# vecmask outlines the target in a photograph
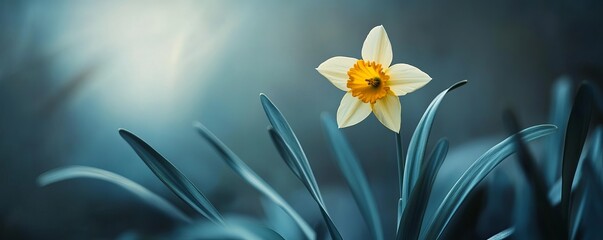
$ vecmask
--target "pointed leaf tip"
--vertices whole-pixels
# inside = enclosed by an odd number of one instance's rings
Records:
[[[450,87],[449,86],[449,91],[453,90],[464,85],[468,83],[468,80],[462,80],[454,84]]]
[[[414,132],[410,140],[408,147],[408,151],[406,154],[406,159],[402,159],[402,155],[398,155],[398,165],[404,167],[399,167],[399,174],[400,198],[403,199],[401,206],[404,210],[404,206],[409,198],[408,196],[412,191],[421,171],[421,167],[424,163],[424,156],[426,151],[426,147],[437,110],[444,97],[451,91],[467,83],[467,80],[462,80],[449,87],[436,96],[425,111]],[[397,144],[398,149],[402,149],[401,142]],[[400,213],[403,210],[399,209]]]
[[[316,234],[311,228],[291,206],[285,201],[283,197],[276,192],[270,185],[255,172],[238,156],[219,139],[206,127],[201,122],[196,122],[194,125],[200,135],[220,154],[222,158],[229,167],[249,184],[282,209],[285,213],[291,217],[304,233],[306,235],[307,239],[314,240]]]
[[[136,135],[126,130],[120,130],[119,132],[122,137],[131,147],[139,157],[160,180],[175,194],[199,213],[215,223],[220,224],[224,224],[222,216],[211,203],[192,182],[169,161],[147,143]]]

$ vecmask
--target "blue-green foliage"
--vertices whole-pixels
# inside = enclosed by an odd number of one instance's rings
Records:
[[[501,240],[506,239],[512,235],[514,233],[515,229],[513,228],[508,228],[496,234],[489,238],[487,239],[490,240]]]
[[[482,180],[510,155],[519,150],[523,172],[533,188],[520,186],[530,194],[519,194],[516,198],[522,203],[515,206],[516,219],[510,227],[488,238],[494,240],[507,238],[512,235],[519,238],[528,236],[527,228],[537,229],[533,236],[553,236],[553,238],[592,239],[603,234],[603,229],[590,227],[603,217],[603,178],[599,174],[603,169],[603,128],[599,124],[587,142],[592,109],[599,109],[598,101],[603,99],[592,85],[582,84],[572,105],[568,104],[570,86],[566,81],[556,85],[554,106],[557,110],[552,114],[553,122],[561,125],[560,129],[566,129],[565,133],[556,135],[549,141],[548,162],[544,162],[544,172],[540,172],[526,146],[531,141],[555,133],[557,126],[549,124],[537,125],[520,131],[516,122],[510,125],[512,135],[491,148],[481,156],[461,175],[432,215],[426,215],[427,204],[439,170],[446,158],[449,144],[444,138],[437,142],[429,158],[423,158],[436,112],[446,93],[466,83],[462,80],[436,96],[425,112],[410,140],[407,157],[403,160],[401,135],[395,135],[398,153],[400,198],[397,223],[397,239],[441,239],[452,219],[458,217],[460,221],[466,220],[463,214],[458,214],[463,203],[467,204],[470,195]],[[262,225],[256,219],[223,217],[195,185],[170,162],[140,138],[122,128],[119,133],[158,178],[173,192],[208,221],[198,218],[191,219],[167,201],[138,184],[120,175],[96,168],[76,166],[56,169],[42,174],[38,179],[41,186],[76,178],[92,178],[113,183],[131,192],[151,205],[184,224],[162,236],[169,239],[284,239],[279,233]],[[270,123],[268,132],[279,153],[292,172],[304,185],[317,204],[326,224],[326,231],[322,224],[313,228],[266,182],[200,122],[195,124],[197,131],[220,155],[229,167],[286,214],[301,232],[304,239],[320,239],[327,231],[332,239],[343,239],[327,210],[311,167],[298,139],[283,115],[263,93],[259,98]],[[322,117],[324,129],[335,154],[335,160],[347,182],[374,239],[384,239],[384,232],[375,198],[369,186],[369,181],[351,147],[332,119],[324,113]],[[545,204],[546,213],[559,213],[541,221],[560,222],[567,228],[567,232],[555,235],[559,229],[535,228],[530,215],[539,214]]]
[[[322,115],[322,120],[324,128],[336,156],[336,161],[344,176],[351,190],[355,200],[359,206],[361,214],[363,215],[375,240],[379,240],[383,239],[383,232],[378,210],[373,195],[370,190],[368,181],[362,169],[358,160],[352,150],[347,141],[338,128],[333,118],[328,116],[325,112]]]
[[[124,129],[120,129],[119,132],[122,137],[135,151],[138,155],[159,179],[179,197],[199,213],[213,222],[219,224],[224,224],[224,221],[221,215],[218,211],[211,203],[196,187],[191,181],[166,159],[141,139],[132,133]]]
[[[437,174],[447,154],[449,145],[447,139],[441,139],[437,144],[421,172],[408,201],[407,208],[404,209],[402,217],[398,227],[397,239],[418,239],[428,202]]]
[[[546,159],[543,163],[543,166],[545,170],[544,174],[546,175],[548,184],[553,184],[560,176],[560,168],[563,151],[564,140],[567,123],[572,104],[572,86],[570,80],[565,77],[562,77],[554,84],[552,92],[552,100],[550,111],[550,123],[558,126],[559,130],[557,132],[547,139],[549,147],[545,151]]]
[[[419,239],[438,239],[441,235],[459,207],[472,190],[499,164],[506,158],[515,152],[516,148],[512,140],[513,136],[504,140],[490,149],[474,162],[462,175],[457,181],[447,195],[438,208],[433,219],[428,226],[428,231]],[[538,125],[523,130],[518,134],[523,140],[527,142],[550,134],[556,130],[555,125]]]
[[[530,214],[523,213],[524,216],[517,216],[516,227],[539,229],[528,234],[526,230],[518,232],[520,238],[533,238],[535,235],[549,239],[599,239],[603,234],[603,230],[592,225],[596,222],[600,222],[603,217],[603,208],[600,204],[603,200],[603,186],[599,172],[603,170],[595,165],[601,164],[602,135],[600,121],[595,121],[595,131],[589,131],[593,121],[593,116],[603,113],[597,104],[601,98],[600,93],[592,84],[585,82],[580,85],[573,102],[570,99],[569,86],[562,79],[554,92],[553,109],[556,109],[552,119],[562,120],[558,123],[563,124],[563,119],[567,119],[561,129],[566,129],[565,133],[556,135],[554,140],[548,142],[546,158],[543,163],[547,165],[562,165],[561,169],[554,167],[545,167],[545,173],[549,176],[562,176],[548,186],[548,195],[544,199],[538,195],[542,191],[535,190],[533,194],[526,194],[517,198],[516,208],[528,204],[539,210],[547,206],[557,206],[548,209],[552,214],[534,212]],[[535,170],[523,172],[529,180],[540,174]],[[551,222],[558,227],[541,227],[545,222]],[[520,219],[532,218],[539,219],[535,222],[524,222]],[[571,110],[566,106],[571,106]],[[561,110],[567,108],[565,112]]]
[[[230,167],[239,175],[251,185],[280,207],[294,220],[304,233],[308,239],[315,239],[315,233],[306,222],[272,187],[261,178],[246,164],[233,152],[210,131],[200,123],[195,123],[195,126],[201,136],[205,138],[216,151],[218,151],[226,163]]]
[[[267,116],[273,128],[269,129],[270,134],[281,154],[285,154],[283,157],[287,164],[302,182],[318,205],[329,230],[332,239],[337,240],[342,238],[338,230],[327,211],[326,207],[307,158],[296,136],[282,114],[268,98],[264,94],[260,95],[261,101]]]
[[[564,147],[562,169],[561,213],[561,216],[567,228],[569,228],[571,224],[570,217],[571,208],[570,201],[571,190],[574,178],[580,157],[588,132],[591,118],[593,103],[591,87],[586,84],[582,84],[579,89],[574,102],[568,121]]]
[[[403,170],[403,172],[399,172],[400,190],[400,200],[401,204],[398,210],[398,216],[401,216],[406,204],[405,204],[419,176],[423,162],[423,160],[432,125],[438,108],[444,97],[447,93],[467,83],[467,81],[463,80],[454,84],[450,87],[437,95],[428,107],[418,124],[410,140],[406,160],[398,158],[399,165],[404,167],[399,167],[399,170]],[[401,141],[398,141],[398,148],[401,149]]]
[[[168,201],[150,191],[141,185],[115,173],[96,168],[83,166],[71,166],[67,167],[59,168],[45,172],[38,177],[38,184],[41,186],[45,186],[66,180],[82,178],[88,178],[95,179],[112,183],[128,191],[137,196],[150,205],[160,210],[175,219],[186,223],[190,223],[191,219]]]

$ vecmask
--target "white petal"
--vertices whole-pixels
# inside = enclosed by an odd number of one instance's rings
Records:
[[[372,107],[375,115],[381,123],[394,132],[399,133],[400,128],[401,124],[401,105],[398,97],[392,94],[389,94],[384,97],[376,101],[376,102]]]
[[[369,104],[363,102],[359,99],[355,97],[349,92],[344,95],[344,96],[340,104],[337,114],[337,121],[339,128],[342,128],[354,125],[365,119],[371,112],[371,108]]]
[[[398,96],[404,95],[424,86],[432,79],[429,75],[415,67],[407,64],[395,64],[386,70],[386,74],[390,76],[390,78],[388,81],[388,85],[393,92]]]
[[[319,73],[325,77],[334,85],[338,88],[344,91],[348,91],[347,82],[349,78],[347,73],[353,66],[357,61],[357,59],[346,57],[336,56],[338,57],[333,57],[320,64],[316,69]]]
[[[381,64],[385,69],[390,65],[392,61],[393,55],[391,44],[386,32],[383,26],[377,26],[370,31],[367,37],[364,42],[362,49],[362,56],[363,60],[370,61],[374,61]]]

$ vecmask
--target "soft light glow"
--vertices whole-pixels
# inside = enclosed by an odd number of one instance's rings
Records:
[[[187,104],[186,95],[201,90],[213,72],[212,68],[220,58],[216,56],[228,41],[228,37],[240,21],[236,14],[226,14],[220,18],[215,18],[216,13],[212,12],[211,2],[186,2],[177,4],[169,3],[145,4],[129,2],[117,5],[100,3],[96,5],[87,4],[73,7],[63,16],[66,20],[62,29],[69,29],[69,33],[58,37],[58,45],[67,42],[77,42],[77,50],[69,53],[75,55],[81,55],[80,59],[104,59],[98,65],[98,70],[94,76],[96,82],[92,96],[97,98],[102,109],[108,113],[125,116],[135,111],[137,115],[155,114],[158,108],[165,109],[162,118],[170,117],[170,110],[178,110],[178,105]],[[66,66],[73,68],[72,62]]]

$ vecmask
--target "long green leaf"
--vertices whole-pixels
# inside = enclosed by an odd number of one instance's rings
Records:
[[[551,185],[560,177],[560,170],[562,159],[564,139],[565,137],[565,132],[571,108],[572,96],[572,86],[570,80],[565,77],[562,77],[554,83],[552,94],[552,102],[550,110],[551,111],[549,119],[552,124],[558,126],[559,130],[547,140],[548,142],[548,146],[545,153],[546,158],[544,162],[545,174],[548,184]]]
[[[264,225],[278,233],[282,236],[287,239],[298,240],[307,239],[307,237],[303,232],[298,226],[296,222],[280,207],[274,203],[274,201],[269,200],[264,197],[263,196],[260,200],[264,216],[263,221],[262,221]],[[315,232],[313,228],[311,232]],[[316,237],[314,239],[322,239]]]
[[[515,230],[514,227],[512,227],[507,229],[506,229],[496,234],[489,238],[487,239],[490,240],[502,240],[507,238],[513,234]]]
[[[547,186],[546,179],[538,168],[535,160],[532,156],[527,147],[527,145],[518,135],[512,138],[517,148],[518,157],[522,171],[534,194],[534,198],[536,210],[537,224],[542,236],[546,239],[564,239],[568,234],[567,230],[563,225],[558,211],[554,209],[550,202],[547,194],[549,190]],[[512,111],[506,111],[503,118],[506,126],[510,133],[519,132],[519,121]]]
[[[403,172],[399,172],[399,177],[402,208],[403,209],[398,209],[400,216],[401,214],[400,210],[405,209],[406,202],[417,180],[420,173],[427,143],[437,110],[440,104],[447,93],[467,83],[467,79],[456,83],[436,96],[426,110],[418,124],[410,140],[407,155],[404,163],[402,163],[403,159],[398,158],[399,165],[404,167]],[[402,149],[402,145],[398,145],[398,149]],[[400,166],[398,170],[402,170]]]
[[[342,239],[340,234],[331,218],[326,209],[324,202],[312,191],[311,184],[304,177],[303,168],[300,163],[295,157],[291,148],[285,143],[283,139],[274,128],[269,127],[268,130],[271,137],[283,159],[292,170],[294,173],[297,172],[301,173],[298,177],[310,193],[312,197],[318,205],[322,215],[324,219],[332,239],[338,240]]]
[[[412,191],[409,199],[398,227],[397,239],[401,240],[404,239],[418,239],[430,195],[438,172],[447,154],[449,145],[447,139],[440,139],[436,145],[428,161],[422,170],[418,181]]]
[[[564,220],[565,226],[569,229],[570,226],[571,190],[582,150],[588,133],[592,112],[592,108],[593,102],[591,85],[584,83],[579,86],[570,115],[565,136],[562,169],[561,214]]]
[[[334,119],[324,112],[321,116],[324,129],[336,156],[337,163],[343,174],[353,194],[355,201],[359,205],[360,211],[365,220],[369,225],[369,229],[373,235],[373,239],[382,240],[383,238],[383,231],[376,204],[367,179],[359,163],[359,162],[346,139],[340,131],[337,126]]]
[[[300,173],[305,174],[305,180],[309,182],[313,192],[320,199],[321,203],[323,200],[308,160],[304,152],[298,139],[288,123],[280,111],[270,100],[266,95],[260,94],[261,103],[269,121],[275,130],[282,138],[287,146],[292,149],[293,156],[295,156],[296,160],[300,162]]]
[[[573,218],[570,223],[571,227],[570,232],[571,239],[576,239],[578,232],[583,221],[584,212],[586,207],[589,196],[588,189],[588,185],[586,177],[581,177],[583,178],[578,179],[578,187],[573,191],[574,199],[578,199],[578,203],[571,203],[574,205],[572,209],[574,213],[573,214]],[[588,158],[584,160],[589,160]]]
[[[421,235],[421,239],[438,239],[457,210],[469,193],[499,164],[506,158],[516,151],[515,143],[513,145],[513,136],[511,136],[501,142],[490,149],[474,162],[462,175],[453,186],[444,199],[436,211],[426,233]],[[528,142],[555,132],[556,128],[554,125],[546,124],[544,125],[539,125],[528,128],[518,133],[524,141]]]
[[[66,167],[54,169],[41,174],[38,178],[37,181],[40,186],[46,186],[50,184],[72,179],[83,178],[88,178],[95,179],[112,183],[132,193],[150,205],[160,210],[173,218],[189,224],[191,219],[166,200],[137,183],[129,179],[115,173],[96,168],[84,166],[69,166]]]
[[[592,135],[591,140],[590,153],[589,155],[592,162],[593,160],[593,166],[596,172],[603,172],[603,126],[597,126],[593,132]],[[603,181],[603,174],[601,177],[600,175],[600,180]]]
[[[268,228],[256,219],[250,219],[238,216],[236,216],[227,218],[228,224],[222,225],[218,225],[207,221],[197,222],[193,224],[187,225],[175,230],[171,235],[164,238],[166,239],[179,239],[230,240],[236,239],[253,240],[282,240],[284,239],[280,234],[269,228]]]
[[[304,233],[308,239],[315,239],[316,235],[312,229],[290,205],[267,183],[230,149],[210,131],[203,125],[197,122],[194,125],[202,137],[207,140],[210,144],[221,156],[227,164],[234,171],[252,186],[255,188],[281,208],[294,220]]]
[[[475,229],[478,229],[479,219],[481,215],[485,210],[487,199],[488,185],[477,185],[465,199],[456,211],[445,230],[440,237],[442,239],[466,239],[475,232]]]
[[[603,126],[597,126],[593,132],[590,138],[590,145],[588,148],[588,155],[582,154],[581,157],[588,157],[592,162],[593,166],[592,170],[600,172],[603,170]],[[554,205],[560,204],[561,200],[561,196],[562,180],[560,177],[553,185],[550,189],[548,194],[550,202]],[[576,172],[574,179],[579,179],[582,171],[580,170],[585,167],[578,164]],[[573,180],[572,192],[576,189],[579,181]],[[600,181],[603,181],[603,176],[599,176]],[[579,162],[584,162],[587,160],[583,158]]]
[[[191,181],[187,178],[169,161],[140,138],[132,133],[124,129],[120,129],[119,133],[124,140],[128,143],[142,160],[161,181],[180,198],[199,213],[213,222],[219,224],[224,224],[222,216],[206,197],[201,193]]]
[[[277,149],[277,150],[284,161],[297,178],[308,188],[312,187],[305,185],[309,183],[305,179],[305,173],[303,176],[300,168],[298,168],[296,160],[294,155],[290,149],[286,144],[280,135],[276,132],[272,126],[268,126],[266,131],[268,131],[272,141]]]
[[[342,238],[328,213],[308,160],[295,134],[282,114],[274,104],[270,101],[266,95],[262,94],[260,96],[262,105],[269,120],[273,128],[269,128],[269,132],[273,141],[281,154],[287,165],[291,168],[295,175],[299,178],[310,193],[313,198],[317,203],[329,230],[332,240],[338,240]]]

